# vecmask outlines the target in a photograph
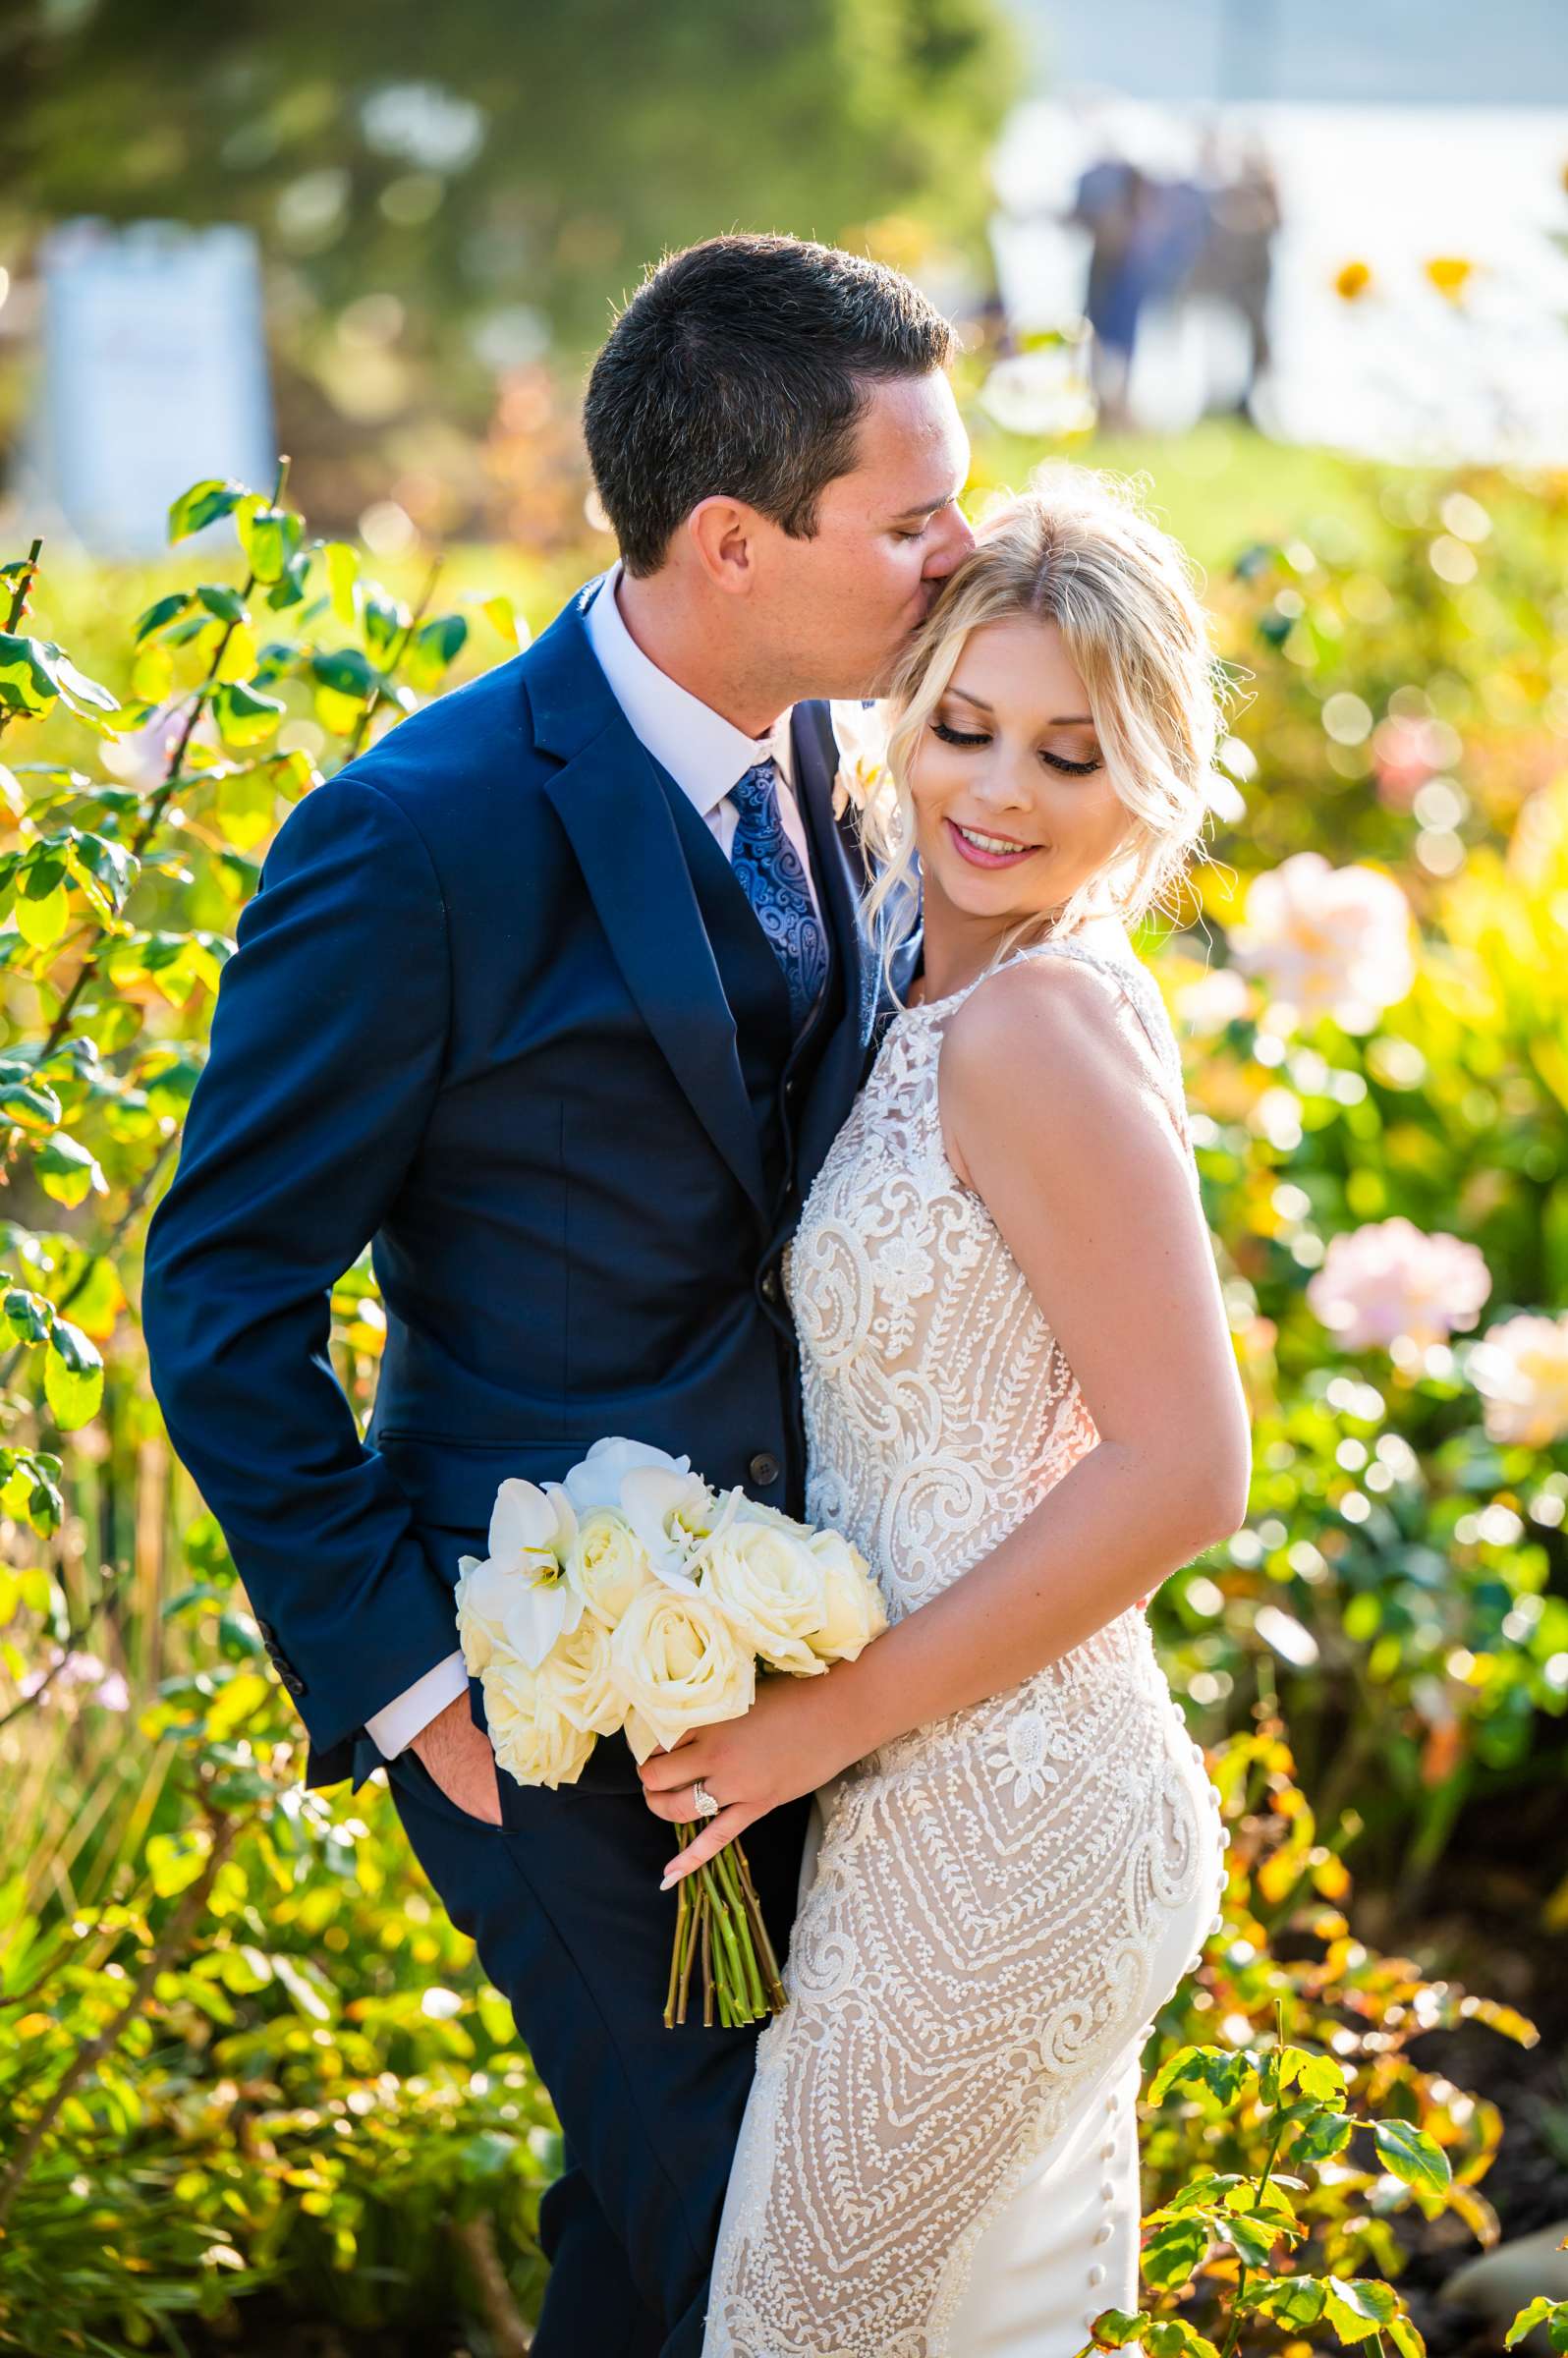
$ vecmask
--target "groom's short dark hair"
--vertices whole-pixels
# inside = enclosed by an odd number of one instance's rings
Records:
[[[647,276],[621,313],[593,366],[585,405],[585,432],[595,484],[631,575],[656,572],[678,527],[702,499],[720,494],[744,501],[799,538],[812,535],[820,490],[855,464],[856,430],[874,382],[926,374],[951,363],[955,339],[948,323],[910,281],[891,268],[826,246],[786,236],[718,237],[665,257]]]

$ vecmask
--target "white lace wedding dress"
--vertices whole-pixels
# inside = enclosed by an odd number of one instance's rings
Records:
[[[1101,2309],[1133,2306],[1139,2217],[1135,2108],[1147,2020],[1195,1962],[1223,1880],[1216,1798],[1155,1660],[1144,1613],[1134,1608],[1012,1690],[883,1745],[817,1794],[786,1977],[791,2003],[761,2036],[715,2259],[702,2358],[1072,2358]],[[1089,1411],[1038,1305],[983,1206],[946,1160],[938,1113],[938,1051],[961,994],[901,1011],[810,1196],[786,1272],[803,1354],[811,1519],[847,1533],[868,1555],[894,1620],[916,1609],[987,1554],[1097,1438]],[[1186,1145],[1179,1059],[1156,989],[1115,926],[1021,954],[1073,957],[1099,973],[1149,1083]]]

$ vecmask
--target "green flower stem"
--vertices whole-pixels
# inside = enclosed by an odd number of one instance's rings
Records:
[[[721,1943],[729,1963],[731,1987],[740,2020],[753,2020],[764,2009],[759,1982],[754,1994],[747,1969],[745,1946],[740,1938],[734,1915],[715,1879],[710,1883],[710,1904]]]
[[[1260,2204],[1268,2185],[1288,2124],[1285,2116],[1284,2090],[1276,2078],[1273,2133],[1263,2168],[1257,2184],[1257,2197]],[[1240,2262],[1232,2299],[1230,2323],[1219,2358],[1233,2358],[1242,2324],[1242,2302],[1248,2284],[1250,2273],[1246,2262]],[[1282,2052],[1285,2044],[1284,2010],[1282,2000],[1276,2003],[1276,2024],[1279,2047]]]
[[[788,2001],[776,1956],[772,1946],[742,1843],[738,1838],[726,1848],[724,1856],[730,1860],[742,1891],[771,2011],[781,2012]]]
[[[687,1879],[682,1881],[678,1891],[677,1920],[672,1955],[671,1979],[664,2015],[666,2028],[685,2021],[692,1967],[699,1944],[700,1908]],[[683,1842],[689,1838],[690,1829],[678,1826],[677,1831]],[[704,1988],[707,1980],[707,1964],[704,1944]]]
[[[752,1920],[732,1863],[725,1852],[717,1863],[739,1946],[746,1966],[749,1994],[757,2018],[772,2011],[761,1974]]]
[[[17,578],[7,618],[3,627],[8,634],[15,633],[24,617],[28,597],[37,573],[43,542],[41,537],[35,537],[31,544],[25,570]],[[9,711],[0,715],[0,732],[4,729],[12,715]]]
[[[689,1957],[691,1941],[690,1913],[684,1882],[679,1893],[676,1931],[672,1950],[670,1972],[663,2019],[666,2027],[672,2027],[676,2018],[676,2006],[682,1990],[683,1968]]]
[[[707,1912],[704,1908],[700,1910],[700,1941],[703,1981],[703,2027],[713,2027],[715,2004],[709,1922]],[[684,1988],[681,2020],[685,2020]]]
[[[437,558],[429,568],[423,589],[407,624],[392,647],[385,665],[379,669],[358,721],[346,755],[345,767],[363,750],[371,722],[385,696],[387,682],[393,678],[431,600],[441,573],[441,561]]]

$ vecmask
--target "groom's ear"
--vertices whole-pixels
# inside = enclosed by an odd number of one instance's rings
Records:
[[[692,510],[683,527],[690,552],[709,585],[725,594],[743,596],[755,591],[762,520],[756,509],[730,497],[715,495],[701,501]]]

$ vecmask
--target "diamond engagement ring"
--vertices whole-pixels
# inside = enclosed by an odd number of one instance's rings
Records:
[[[695,1812],[699,1818],[705,1819],[716,1816],[722,1806],[707,1790],[702,1780],[697,1779],[693,1786]]]

